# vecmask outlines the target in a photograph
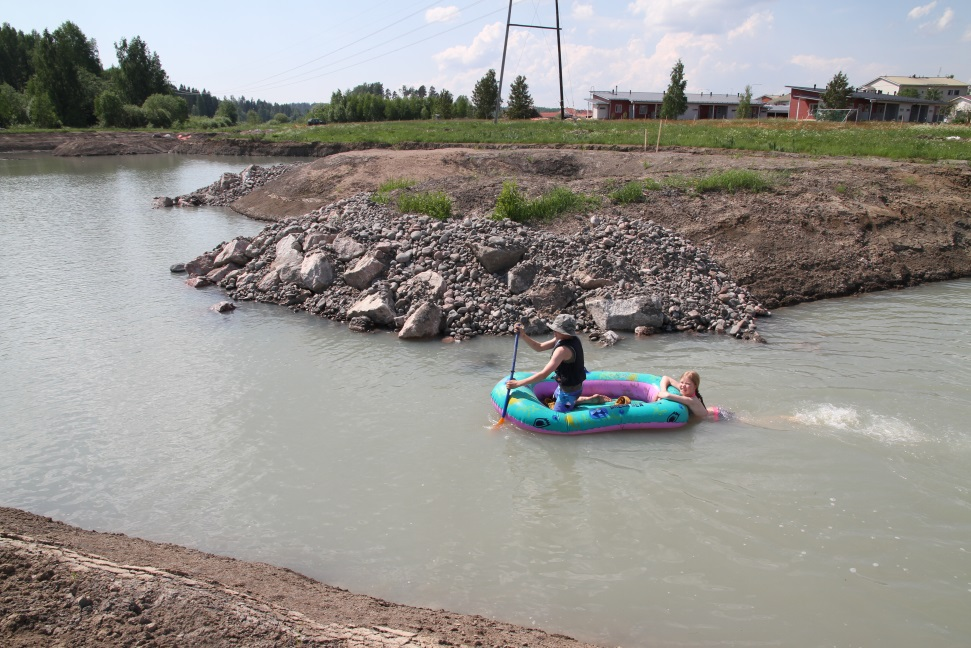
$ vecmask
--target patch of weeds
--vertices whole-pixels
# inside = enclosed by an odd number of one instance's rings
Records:
[[[846,185],[842,184],[838,184],[834,187],[836,191],[841,194],[845,194],[848,190]]]
[[[640,181],[630,181],[620,188],[612,191],[609,195],[614,202],[620,204],[630,204],[644,202],[644,183]]]
[[[417,184],[417,181],[403,178],[391,178],[380,185],[372,197],[372,201],[379,204],[388,204],[390,201],[390,194],[394,191],[400,189],[407,189]]]
[[[652,178],[646,178],[643,182],[644,189],[647,191],[658,191],[664,188],[664,185],[658,181]]]
[[[716,191],[723,191],[734,194],[739,191],[760,192],[770,190],[772,185],[768,178],[761,174],[753,171],[741,169],[732,169],[713,174],[699,179],[695,185],[695,190],[700,193]]]
[[[443,192],[403,192],[396,198],[396,208],[403,213],[421,213],[443,221],[448,219],[452,213],[452,200]]]
[[[915,188],[918,184],[918,179],[914,176],[905,176],[903,179],[904,184]]]
[[[492,218],[496,220],[508,219],[522,223],[552,219],[561,214],[570,212],[581,211],[589,207],[599,206],[600,202],[598,198],[574,193],[566,188],[560,187],[556,188],[534,200],[527,200],[519,190],[515,182],[508,181],[503,183],[502,191],[497,199]]]

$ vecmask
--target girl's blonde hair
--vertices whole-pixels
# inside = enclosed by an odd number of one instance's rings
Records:
[[[696,371],[690,370],[682,374],[681,380],[689,379],[694,385],[697,391],[700,387],[700,375]]]

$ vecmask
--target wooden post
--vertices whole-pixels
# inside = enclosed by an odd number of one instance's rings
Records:
[[[663,126],[663,122],[664,120],[662,119],[659,124],[659,126],[657,140],[655,152],[657,153],[659,149],[659,144],[661,137],[661,131]]]
[[[648,143],[648,129],[645,129],[644,140],[644,151],[646,152],[647,147]]]

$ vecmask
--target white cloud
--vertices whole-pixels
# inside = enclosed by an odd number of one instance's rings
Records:
[[[927,15],[936,7],[937,3],[936,0],[926,5],[914,7],[907,15],[908,19],[915,20],[923,17]]]
[[[594,14],[593,4],[582,4],[578,2],[574,2],[572,8],[572,17],[579,20],[587,20],[593,18]]]
[[[813,72],[820,72],[833,74],[835,71],[844,70],[853,65],[855,59],[849,58],[826,58],[814,55],[801,54],[790,57],[789,62],[795,65],[806,69]]]
[[[494,56],[496,49],[495,43],[503,38],[505,22],[486,25],[473,39],[470,45],[459,45],[448,48],[432,56],[440,67],[453,63],[458,63],[464,65],[472,65],[486,56]]]
[[[459,16],[460,12],[458,8],[454,6],[449,6],[445,7],[437,7],[427,10],[425,14],[425,19],[427,23],[448,22],[455,19]]]
[[[762,28],[770,28],[774,20],[774,15],[767,11],[754,14],[744,21],[742,24],[728,32],[727,36],[729,40],[735,39],[740,37],[749,39],[757,37]]]
[[[971,26],[969,26],[967,30],[965,32],[962,38],[962,41],[971,42]]]
[[[758,13],[758,5],[770,4],[772,0],[633,0],[628,6],[628,10],[635,15],[643,15],[644,24],[648,30],[670,32],[674,31],[698,34],[726,34],[737,29],[754,14]]]
[[[942,16],[934,23],[937,29],[940,31],[944,30],[950,23],[953,18],[954,14],[953,10],[951,8],[947,8],[944,12]]]

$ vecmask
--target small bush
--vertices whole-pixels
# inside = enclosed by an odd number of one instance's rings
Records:
[[[372,201],[379,204],[388,204],[390,201],[390,194],[394,191],[400,189],[407,189],[417,184],[417,181],[403,178],[391,178],[380,185],[375,193],[372,197]]]
[[[627,183],[621,188],[611,192],[610,197],[613,201],[619,204],[629,204],[643,202],[645,185],[640,181],[632,181]]]
[[[533,201],[527,200],[519,191],[517,185],[513,182],[505,182],[493,212],[492,219],[501,220],[505,218],[522,223],[533,221],[549,220],[561,214],[576,211],[580,211],[599,204],[599,199],[577,194],[563,187],[556,188]]]
[[[447,220],[451,215],[452,201],[444,192],[419,192],[415,193],[405,192],[397,196],[396,206],[401,213],[421,213],[440,220]]]

